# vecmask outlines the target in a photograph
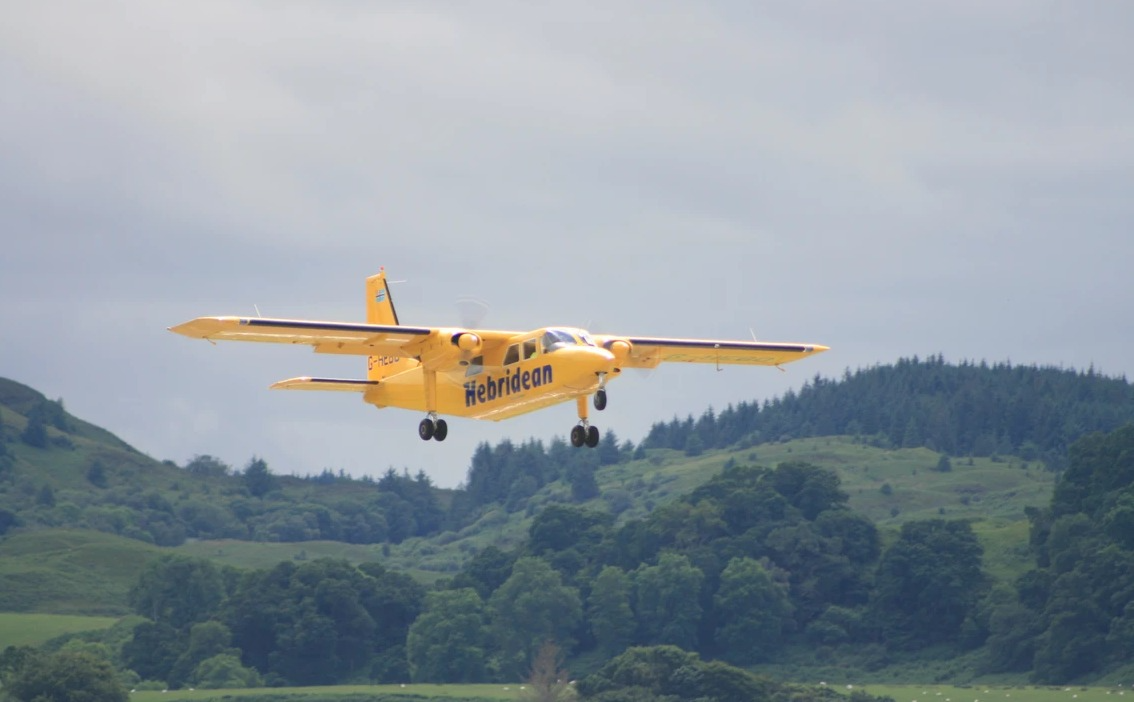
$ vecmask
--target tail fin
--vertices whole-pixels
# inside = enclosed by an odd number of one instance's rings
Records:
[[[367,324],[398,325],[399,323],[387,283],[384,267],[377,274],[369,277],[366,282],[367,302]]]
[[[366,279],[367,312],[367,324],[398,325],[399,321],[393,303],[391,294],[387,284],[385,271],[382,267],[377,274]],[[368,361],[368,381],[378,381],[417,366],[419,362],[414,359],[391,356],[369,356]]]

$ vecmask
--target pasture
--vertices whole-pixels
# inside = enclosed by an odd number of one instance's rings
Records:
[[[1127,697],[1134,699],[1134,691],[1128,687],[1028,686],[1017,687],[972,685],[968,686],[914,685],[868,685],[860,686],[864,690],[875,695],[892,697],[896,702],[1117,702]],[[848,692],[844,686],[838,686],[839,692]]]
[[[210,690],[137,691],[130,695],[131,702],[148,702],[201,701],[213,699],[238,700],[246,698],[251,702],[256,698],[279,700],[285,698],[296,701],[306,697],[314,700],[333,699],[341,697],[361,699],[424,700],[460,700],[492,702],[498,700],[521,700],[521,686],[517,684],[413,684],[395,685],[356,685]]]
[[[0,613],[0,651],[9,646],[39,645],[60,635],[108,628],[117,622],[118,618],[110,617],[25,613]]]

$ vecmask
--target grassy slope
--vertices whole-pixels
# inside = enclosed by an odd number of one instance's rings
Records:
[[[0,541],[0,611],[119,616],[128,613],[127,592],[148,560],[161,552],[159,548],[134,540],[98,532],[74,530],[44,530],[19,533]]]
[[[997,579],[1010,579],[1032,566],[1026,546],[1027,525],[1022,516],[1024,506],[1048,503],[1052,476],[1040,467],[975,459],[970,467],[965,459],[954,460],[952,473],[936,473],[937,454],[924,449],[883,450],[857,444],[847,438],[833,437],[759,446],[746,450],[711,452],[694,458],[668,450],[651,451],[646,459],[604,468],[597,477],[604,495],[585,506],[606,510],[606,500],[615,491],[625,491],[633,501],[619,519],[643,517],[649,510],[689,492],[720,470],[727,460],[771,466],[786,460],[806,460],[839,472],[852,507],[877,520],[883,528],[898,526],[903,520],[939,517],[972,519],[986,549],[986,566]],[[17,533],[0,542],[0,611],[119,615],[126,612],[126,592],[146,560],[163,551],[157,547],[103,533],[73,530],[45,530]],[[325,557],[344,558],[353,562],[376,561],[410,572],[427,582],[454,574],[470,555],[491,542],[506,548],[523,542],[530,519],[522,512],[510,514],[495,508],[458,534],[450,532],[426,539],[416,538],[399,545],[353,545],[337,542],[267,543],[226,540],[188,542],[176,551],[239,567],[269,567],[282,560]],[[538,504],[567,499],[566,486],[551,484],[531,499]],[[891,495],[881,493],[881,486],[889,483]],[[180,483],[192,482],[183,473]]]
[[[1027,547],[1027,523],[1022,510],[1027,506],[1042,506],[1049,503],[1054,476],[1038,464],[1026,465],[1019,461],[994,462],[986,458],[954,459],[950,473],[936,472],[939,454],[922,448],[886,450],[855,443],[850,437],[830,437],[756,446],[750,449],[707,452],[691,458],[678,451],[651,450],[645,459],[602,468],[597,476],[602,495],[583,506],[606,511],[607,501],[617,490],[627,493],[633,505],[619,516],[619,521],[646,516],[650,510],[686,494],[719,472],[730,459],[742,464],[773,466],[785,461],[806,461],[838,472],[849,498],[849,507],[874,519],[883,530],[895,529],[908,520],[938,518],[971,520],[986,549],[986,566],[997,579],[1011,579],[1033,566]],[[435,573],[439,576],[452,574],[467,557],[490,543],[506,548],[523,542],[531,519],[522,512],[508,514],[496,508],[458,534],[448,533],[426,539],[413,539],[392,548],[386,561],[397,567]],[[556,500],[568,501],[568,488],[557,483],[544,488],[530,499],[537,506]],[[882,494],[883,484],[890,484],[890,495]],[[308,547],[309,557],[319,550]]]
[[[934,518],[970,519],[985,546],[989,570],[996,578],[1011,579],[1031,566],[1023,507],[1045,505],[1049,501],[1053,476],[1036,463],[1026,467],[1020,462],[993,462],[985,458],[953,460],[953,471],[944,474],[934,470],[940,455],[926,449],[885,450],[858,444],[842,436],[765,445],[743,450],[709,452],[693,458],[676,451],[655,450],[645,459],[603,468],[597,477],[603,495],[583,506],[606,511],[606,500],[613,491],[623,490],[634,500],[619,520],[644,517],[651,509],[684,495],[720,471],[728,460],[772,466],[784,461],[807,461],[837,471],[850,498],[850,507],[876,520],[881,528],[896,528],[906,520]],[[327,557],[345,558],[355,562],[375,560],[412,572],[427,581],[454,574],[469,556],[490,543],[507,549],[524,541],[530,520],[523,511],[510,514],[494,508],[460,532],[410,540],[383,550],[383,546],[357,546],[333,542],[270,544],[229,541],[199,541],[179,547],[182,552],[240,566],[267,566],[284,559]],[[545,487],[531,499],[536,505],[569,498],[566,486],[555,484]],[[891,495],[882,494],[882,485],[891,485]]]
[[[10,646],[37,645],[64,634],[96,630],[108,628],[119,620],[113,617],[82,616],[70,615],[43,614],[0,613],[0,651]]]
[[[409,684],[405,685],[355,685],[284,688],[205,690],[138,691],[131,694],[131,702],[169,702],[173,700],[203,701],[213,699],[254,699],[261,696],[308,696],[321,698],[348,695],[396,695],[417,696],[424,700],[432,699],[495,700],[513,700],[522,699],[523,690],[517,685],[489,684],[450,684],[444,685],[422,684]]]

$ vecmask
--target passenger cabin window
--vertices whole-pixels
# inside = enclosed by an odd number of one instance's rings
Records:
[[[470,360],[466,370],[466,377],[474,376],[482,372],[484,362],[483,355],[479,355]]]
[[[520,344],[514,344],[509,346],[506,352],[504,360],[504,365],[510,365],[518,362],[520,357]]]
[[[526,360],[533,358],[538,354],[538,344],[536,339],[529,339],[522,342],[523,352],[523,359]]]

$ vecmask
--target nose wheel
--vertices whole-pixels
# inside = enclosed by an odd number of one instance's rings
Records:
[[[431,439],[438,441],[444,441],[447,435],[447,424],[445,420],[437,418],[432,412],[430,416],[422,420],[419,425],[419,437],[423,440],[427,441]]]
[[[605,409],[607,405],[607,394],[604,388],[600,388],[594,393],[593,400],[594,407],[597,411],[601,411]]]

